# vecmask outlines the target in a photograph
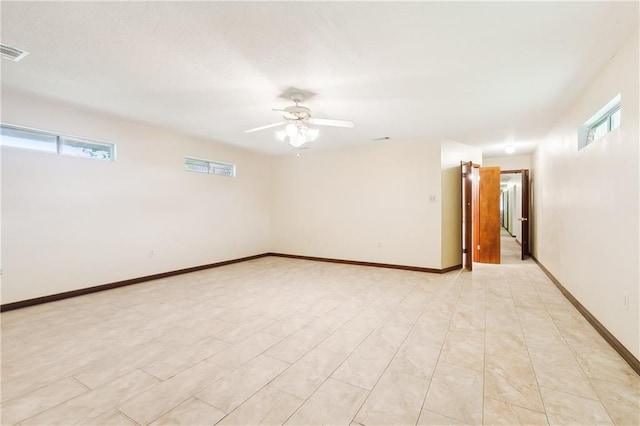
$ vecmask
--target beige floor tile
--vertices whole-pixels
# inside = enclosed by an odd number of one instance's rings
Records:
[[[483,378],[481,372],[471,369],[448,364],[440,361],[433,376],[424,405],[425,409],[471,424],[479,424],[482,420],[483,398]]]
[[[587,377],[611,381],[616,379],[622,383],[627,383],[634,378],[638,377],[631,369],[617,352],[612,349],[604,350],[592,348],[586,350],[575,352],[575,356]]]
[[[479,371],[483,371],[484,367],[484,336],[474,331],[468,330],[453,330],[448,333],[443,346],[440,359],[446,363],[472,369]]]
[[[166,357],[161,358],[142,368],[145,371],[163,380],[165,380],[179,373],[209,357],[228,348],[230,344],[213,337],[209,337],[201,341],[189,346],[181,347],[172,354]]]
[[[304,400],[295,397],[272,386],[266,386],[237,408],[221,421],[218,425],[281,425],[301,406]]]
[[[623,385],[618,382],[612,382],[596,379],[590,379],[596,392],[614,423],[620,425],[640,425],[640,378],[636,376],[635,380],[630,381],[630,383]]]
[[[264,355],[260,355],[251,361],[239,368],[233,371],[225,377],[200,392],[197,396],[204,401],[217,408],[229,413],[249,398],[256,392],[272,380],[283,371],[288,368],[290,364]]]
[[[157,384],[158,380],[154,377],[140,370],[135,370],[107,384],[82,394],[22,422],[23,425],[65,425],[85,423],[109,410],[115,406]]]
[[[304,400],[308,398],[333,372],[344,360],[347,356],[323,350],[316,348],[304,356],[274,380],[272,386]]]
[[[405,297],[389,316],[385,319],[385,323],[396,323],[414,325],[433,296],[433,294],[420,289],[414,289],[410,294]]]
[[[163,421],[198,422],[192,416],[201,410],[219,414],[237,408],[238,422],[252,413],[267,413],[252,422],[281,422],[284,415],[293,412],[298,397],[309,400],[290,418],[299,422],[324,419],[350,423],[356,413],[364,423],[371,423],[378,406],[391,405],[380,420],[404,405],[394,400],[414,388],[410,385],[389,394],[396,382],[384,385],[387,376],[410,377],[409,383],[432,380],[418,424],[480,424],[483,405],[486,423],[543,423],[542,418],[525,407],[541,409],[534,395],[531,365],[538,385],[546,389],[543,401],[551,423],[586,423],[612,420],[619,424],[639,424],[640,379],[572,306],[533,262],[510,261],[501,265],[474,265],[474,271],[434,274],[268,257],[261,259],[168,278],[0,314],[2,341],[2,409],[5,424],[25,415],[24,424],[127,423],[132,420],[117,407],[128,407],[146,422],[167,414]],[[216,384],[206,371],[192,377],[180,376],[202,363],[216,371],[232,370],[233,379],[221,378]],[[277,349],[288,363],[264,355],[287,337],[291,340]],[[374,392],[364,407],[364,398],[353,403],[368,390],[354,385],[366,386]],[[194,391],[212,400],[195,402]],[[328,390],[341,388],[345,394],[329,395]],[[327,408],[336,401],[337,414]],[[166,380],[162,382],[143,368]],[[314,336],[329,336],[316,342]]]
[[[118,405],[118,410],[137,422],[143,424],[149,423],[193,396],[204,388],[227,374],[229,370],[206,361],[202,361],[194,366],[148,389],[122,404]]]
[[[214,334],[218,339],[231,343],[236,343],[274,324],[277,321],[264,317],[254,317],[236,326],[235,326]]]
[[[367,389],[371,390],[380,377],[395,354],[410,330],[411,327],[404,325],[382,327],[372,333],[345,361],[332,375],[333,378]]]
[[[411,331],[410,338],[414,335],[417,339],[441,344],[444,342],[450,323],[450,319],[433,316],[429,316],[430,313],[427,309],[418,320]]]
[[[520,330],[514,328],[508,329],[496,330],[492,328],[485,331],[485,351],[486,355],[492,354],[494,355],[498,355],[514,353],[527,353],[528,349],[523,336]]]
[[[584,373],[573,354],[566,346],[557,344],[553,352],[533,348],[530,352],[532,363],[538,383],[543,387],[591,399],[598,399],[591,384]]]
[[[294,425],[308,425],[319,424],[330,425],[349,424],[370,392],[356,386],[350,385],[340,381],[329,378],[289,419],[285,424]]]
[[[87,422],[88,425],[113,426],[138,426],[135,422],[116,410],[112,409],[92,419]]]
[[[334,309],[322,316],[318,317],[307,325],[306,327],[313,330],[331,335],[332,334],[350,320],[357,314],[357,311],[348,310],[344,311]]]
[[[168,425],[203,426],[214,425],[226,415],[223,411],[219,410],[204,402],[196,398],[191,398],[173,409],[151,423],[152,426]]]
[[[465,425],[465,423],[455,419],[453,419],[432,411],[423,409],[418,420],[417,425],[442,426]]]
[[[572,395],[541,387],[542,395],[546,410],[546,413],[550,424],[577,425],[612,425],[613,423],[601,402]]]
[[[449,329],[451,331],[460,331],[467,330],[482,333],[485,328],[485,309],[484,302],[479,302],[466,299],[459,299],[458,303],[452,317]]]
[[[485,397],[484,404],[484,411],[483,424],[488,425],[501,425],[510,426],[521,425],[525,426],[542,425],[548,425],[547,416],[542,412],[535,411],[505,402]]]
[[[266,355],[276,358],[289,363],[294,363],[321,342],[328,337],[328,334],[319,332],[313,329],[303,328],[275,345],[265,352]]]
[[[430,301],[427,306],[427,310],[431,316],[435,316],[447,319],[450,319],[453,315],[456,306],[457,300],[457,295],[444,295],[438,292]]]
[[[245,364],[254,358],[267,350],[281,340],[281,338],[267,333],[259,332],[214,355],[207,359],[209,361],[229,369],[235,369]]]
[[[15,424],[21,421],[88,391],[88,389],[73,379],[67,378],[38,389],[30,393],[5,402],[0,407],[2,424]]]
[[[393,358],[389,366],[390,369],[403,372],[412,375],[429,379],[432,375],[442,350],[442,344],[446,335],[450,320],[444,318],[422,315],[412,329],[404,342]]]
[[[429,383],[428,379],[415,377],[398,371],[387,370],[380,379],[356,416],[354,421],[364,425],[373,424],[415,424],[418,420]]]
[[[91,388],[96,388],[105,384],[115,379],[144,365],[169,356],[177,351],[176,347],[160,341],[155,341],[135,346],[126,350],[119,351],[115,351],[114,355],[107,361],[102,357],[98,358],[75,373],[74,377],[85,385]]]
[[[310,304],[310,305],[306,310],[307,313],[314,316],[320,316],[325,314],[333,309],[340,304],[342,300],[331,297],[325,297],[314,302]]]
[[[501,401],[540,412],[544,412],[544,406],[543,406],[536,378],[527,353],[506,353],[498,355],[487,354],[484,379],[484,393],[485,397]]]
[[[317,348],[341,354],[347,355],[353,352],[367,337],[371,333],[375,327],[370,328],[349,322],[335,332],[319,344]]]
[[[264,329],[263,332],[269,334],[282,338],[287,337],[303,328],[313,321],[317,319],[318,317],[311,315],[306,312],[295,312],[274,324]]]

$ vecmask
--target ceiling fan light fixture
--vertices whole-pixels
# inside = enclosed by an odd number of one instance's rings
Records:
[[[298,127],[294,122],[290,122],[285,128],[285,133],[290,137],[292,137],[299,133]]]
[[[289,123],[288,123],[284,130],[277,131],[275,135],[278,140],[287,142],[294,147],[298,148],[308,142],[315,140],[319,133],[319,129],[313,128],[309,128],[307,125],[300,121],[294,121]]]

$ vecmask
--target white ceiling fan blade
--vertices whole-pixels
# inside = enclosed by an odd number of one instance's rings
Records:
[[[249,133],[275,127],[285,124],[283,121],[280,121],[280,122],[267,125],[254,128],[247,130],[244,131],[244,133]]]
[[[329,126],[349,128],[353,128],[355,124],[351,121],[344,120],[324,119],[312,118],[307,121],[311,124],[323,126]]]

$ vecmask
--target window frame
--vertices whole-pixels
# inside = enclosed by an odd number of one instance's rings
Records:
[[[590,145],[596,141],[604,137],[611,132],[621,126],[622,120],[622,109],[621,94],[619,94],[609,102],[581,126],[578,130],[578,151]],[[604,124],[606,124],[606,131],[598,137],[595,136],[596,130]],[[613,127],[613,117],[616,113],[620,112],[620,119],[617,127]]]
[[[5,123],[0,123],[0,129],[5,129],[14,130],[27,133],[42,135],[55,138],[55,150],[46,150],[21,146],[11,145],[4,145],[0,143],[0,147],[15,148],[55,154],[68,157],[92,159],[115,162],[116,158],[116,144],[111,142],[104,141],[69,135],[48,131]],[[63,152],[64,141],[83,143],[91,145],[105,147],[109,154],[108,158],[96,156],[88,156],[76,155],[72,153]]]
[[[201,158],[189,156],[184,156],[184,170],[188,172],[196,173],[235,178],[237,175],[237,168],[235,164]],[[189,160],[190,161],[198,162],[207,164],[207,171],[191,170],[187,168]],[[229,170],[231,174],[227,173],[215,173],[216,170]],[[200,164],[203,166],[205,164]]]

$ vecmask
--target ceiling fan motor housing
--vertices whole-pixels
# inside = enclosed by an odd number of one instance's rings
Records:
[[[285,114],[285,119],[306,120],[311,117],[309,109],[305,107],[296,105],[295,106],[291,106],[284,108]]]

